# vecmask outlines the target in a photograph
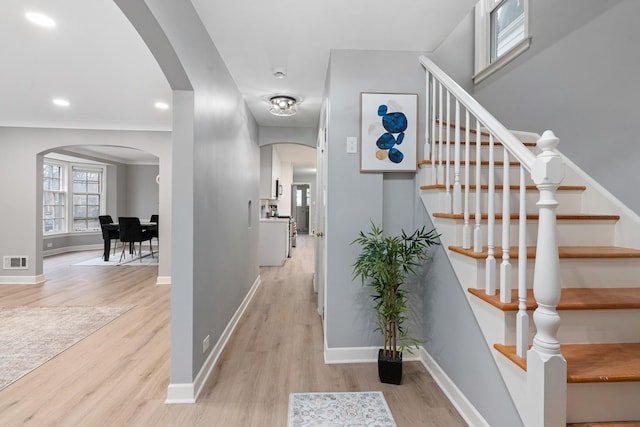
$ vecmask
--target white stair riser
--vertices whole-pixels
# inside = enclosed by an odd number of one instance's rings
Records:
[[[441,182],[433,182],[434,173],[432,169],[433,165],[428,164],[420,167],[424,172],[420,181],[420,185],[442,184],[446,183],[446,164],[443,165],[445,179]],[[565,177],[562,182],[562,185],[581,185],[582,182],[578,176],[574,174],[571,170],[567,170]],[[520,181],[520,170],[519,166],[510,166],[510,172],[509,176],[511,185],[518,185]],[[494,182],[498,185],[503,183],[503,166],[495,166],[495,171]],[[482,165],[481,172],[480,185],[488,185],[488,165]],[[476,169],[474,165],[470,165],[469,180],[470,184],[476,184]],[[463,186],[465,183],[465,164],[461,160],[459,181]],[[455,181],[455,172],[454,165],[452,162],[449,167],[449,174],[450,184],[453,185]],[[526,185],[533,185],[533,182],[529,174],[525,172],[525,181]],[[502,160],[495,158],[496,162]],[[435,168],[438,168],[437,162]]]
[[[640,420],[640,408],[638,396],[640,396],[640,382],[603,382],[599,383],[576,383],[568,384],[567,397],[567,423],[585,422],[630,421]]]
[[[557,241],[560,246],[592,246],[613,245],[615,225],[614,221],[584,221],[562,220],[557,222]],[[441,218],[434,218],[434,226],[442,235],[446,233],[451,244],[455,246],[463,246],[464,225],[463,221]],[[537,241],[538,221],[528,221],[527,226],[527,246],[535,246]],[[514,220],[510,222],[509,234],[510,246],[518,246],[519,230],[518,222]],[[502,246],[502,222],[496,221],[494,242],[496,246]],[[480,227],[484,247],[488,242],[487,225],[486,220],[481,223]],[[470,217],[469,225],[471,238],[470,242],[472,247],[475,227],[474,217]]]
[[[640,322],[640,310],[627,309],[629,310],[558,310],[562,322],[558,334],[558,340],[563,344],[606,343],[640,342],[640,330],[637,326]],[[505,329],[504,333],[505,338],[504,345],[516,345],[516,312],[506,312],[504,318]],[[528,311],[530,324],[529,328],[530,334],[529,342],[531,343],[535,334],[535,329],[532,316],[534,311]],[[501,311],[494,307],[490,307],[497,311]]]
[[[640,331],[637,327],[640,321],[640,310],[627,309],[629,310],[558,310],[563,324],[558,332],[558,339],[562,344],[595,343],[617,343],[640,342]],[[467,292],[468,299],[476,317],[481,325],[485,339],[489,342],[511,345],[516,345],[516,311],[503,311]],[[527,311],[529,318],[529,337],[528,342],[532,343],[536,330],[533,320],[533,310]]]
[[[577,214],[582,212],[582,191],[558,191],[556,199],[559,203],[556,214]],[[536,204],[539,200],[540,196],[538,191],[528,191],[526,194],[526,212],[532,214],[537,214],[539,210]],[[509,195],[510,205],[510,211],[513,215],[519,212],[519,202],[520,198],[518,193],[512,190]],[[488,192],[485,190],[480,192],[480,205],[481,213],[488,213]],[[497,190],[495,196],[494,211],[497,213],[502,213],[502,206],[503,194],[502,190]],[[475,215],[476,205],[476,193],[473,189],[469,194],[469,210],[471,218]],[[423,193],[441,193],[440,189],[423,190]],[[464,210],[464,189],[463,187],[461,208]],[[445,212],[446,207],[442,207],[441,212]],[[437,212],[437,210],[432,210],[432,212]]]
[[[640,405],[638,405],[638,396],[640,396],[640,382],[603,382],[599,383],[573,383],[567,384],[567,423],[609,421],[613,420],[620,421],[634,421],[640,419]],[[494,357],[516,406],[521,414],[526,414],[530,403],[527,396],[526,375],[525,371],[520,368],[497,351],[493,350]]]
[[[563,287],[598,288],[633,288],[638,287],[635,278],[640,268],[640,259],[635,258],[631,259],[560,259],[560,279]],[[464,289],[470,288],[485,289],[485,273],[486,261],[474,259],[454,252],[449,252],[450,259]],[[518,285],[518,260],[513,259],[512,263],[511,278],[512,289],[516,289]],[[533,288],[534,260],[529,259],[527,265],[527,288]],[[496,288],[499,288],[500,254],[496,254]]]

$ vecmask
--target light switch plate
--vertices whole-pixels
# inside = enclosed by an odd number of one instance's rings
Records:
[[[357,153],[358,151],[358,141],[357,137],[347,137],[346,150],[347,153]]]

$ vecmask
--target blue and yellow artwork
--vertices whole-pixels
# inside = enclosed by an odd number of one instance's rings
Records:
[[[417,162],[417,94],[408,94],[361,93],[361,158],[360,166],[362,172],[393,171],[415,171]]]
[[[405,114],[401,112],[388,112],[388,106],[383,104],[378,107],[378,114],[381,118],[383,127],[385,131],[375,143],[380,150],[377,155],[380,158],[388,157],[391,162],[396,163],[401,163],[404,158],[404,154],[395,146],[402,144],[408,124],[407,118]]]

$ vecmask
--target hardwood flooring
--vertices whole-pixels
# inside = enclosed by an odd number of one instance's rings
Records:
[[[76,262],[99,256],[99,252],[83,252],[53,256],[45,259],[44,271],[48,281],[43,285],[0,285],[0,306],[112,305],[135,304],[133,309],[0,392],[0,426],[287,426],[288,393],[299,392],[383,391],[398,426],[465,426],[465,423],[419,362],[405,362],[403,384],[399,386],[380,384],[375,363],[334,365],[324,365],[322,325],[316,310],[316,296],[312,288],[313,266],[313,239],[299,235],[293,256],[281,267],[261,268],[262,283],[221,357],[196,404],[168,405],[164,403],[170,374],[170,287],[154,285],[158,267],[72,266]]]

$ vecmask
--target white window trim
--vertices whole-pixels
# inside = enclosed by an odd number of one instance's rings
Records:
[[[530,47],[532,37],[529,32],[529,0],[524,0],[524,33],[526,37],[492,63],[490,60],[491,53],[490,40],[490,17],[492,10],[500,4],[500,0],[480,0],[475,7],[475,73],[473,77],[474,85],[479,83],[509,63]]]
[[[69,202],[68,179],[68,167],[69,167],[67,163],[56,159],[52,159],[46,158],[43,163],[58,166],[61,168],[61,189],[57,191],[65,194],[65,215],[66,231],[44,232],[44,217],[41,222],[42,222],[41,226],[43,229],[43,237],[52,236],[59,236],[64,235],[68,233],[68,214],[69,210],[68,208]],[[43,209],[43,202],[40,209]],[[43,190],[43,198],[44,196],[44,188]]]
[[[73,231],[73,190],[72,186],[73,180],[73,171],[74,167],[84,170],[93,170],[102,172],[102,181],[100,203],[100,215],[106,214],[107,177],[107,165],[92,164],[77,162],[71,162],[55,159],[45,158],[44,163],[57,165],[62,167],[63,181],[64,190],[62,190],[66,195],[65,211],[66,217],[66,231],[62,232],[55,232],[43,233],[43,238],[66,235],[95,234],[102,232],[99,230],[93,230]]]
[[[102,176],[100,196],[100,215],[106,214],[106,181],[107,167],[100,165],[80,163],[73,163],[69,163],[69,172],[67,177],[69,184],[68,192],[71,196],[71,202],[69,203],[69,207],[67,211],[69,216],[67,223],[67,229],[69,234],[81,234],[102,232],[99,230],[87,230],[77,231],[73,230],[73,194],[74,196],[73,187],[73,172],[75,168],[84,171],[92,171],[101,172]]]

